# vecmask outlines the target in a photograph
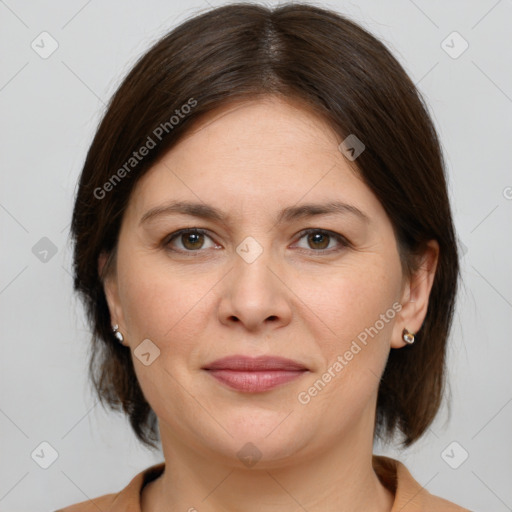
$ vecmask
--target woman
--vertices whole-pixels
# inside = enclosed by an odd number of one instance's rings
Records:
[[[424,490],[398,460],[372,454],[374,439],[401,434],[404,447],[416,442],[433,421],[442,400],[446,343],[452,319],[459,270],[456,243],[439,142],[421,97],[403,69],[378,40],[354,23],[333,12],[308,5],[292,4],[269,9],[245,3],[217,8],[183,23],[161,40],[140,59],[114,95],[88,153],[77,192],[73,218],[75,286],[85,300],[94,334],[91,374],[102,401],[126,413],[139,440],[153,447],[160,440],[165,462],[138,474],[123,491],[63,509],[67,512],[89,511],[232,510],[467,511]]]

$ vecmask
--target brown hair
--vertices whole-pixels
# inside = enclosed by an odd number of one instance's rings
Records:
[[[387,440],[399,429],[403,435],[403,446],[408,446],[422,435],[436,416],[443,395],[445,368],[445,347],[452,320],[459,270],[457,249],[439,141],[423,99],[401,66],[381,42],[361,27],[336,12],[305,4],[286,4],[272,9],[247,3],[227,5],[193,17],[171,31],[140,58],[111,99],[87,155],[79,183],[72,220],[74,247],[74,286],[84,300],[93,335],[90,375],[100,399],[115,409],[122,409],[129,417],[134,432],[141,441],[154,447],[158,437],[156,418],[137,381],[129,349],[115,340],[97,261],[102,252],[110,255],[109,262],[115,261],[115,250],[123,213],[138,179],[204,114],[234,100],[272,94],[301,100],[304,106],[320,114],[342,138],[354,133],[367,147],[357,160],[357,171],[382,204],[394,228],[404,273],[410,276],[427,241],[435,238],[439,243],[440,253],[426,317],[413,345],[391,352],[379,387],[375,434]],[[143,157],[135,159],[134,151],[151,146]]]

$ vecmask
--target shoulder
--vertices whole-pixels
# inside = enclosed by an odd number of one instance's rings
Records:
[[[395,500],[392,512],[398,511],[405,512],[472,512],[468,509],[464,508],[438,496],[433,495],[429,492],[415,480],[405,465],[394,459],[387,457],[374,455],[373,460],[374,469],[384,485],[394,491],[395,495]]]
[[[98,512],[98,510],[108,510],[113,504],[118,494],[114,494],[110,494],[78,503],[74,504],[58,510],[54,512]]]
[[[140,496],[144,485],[157,478],[163,473],[165,466],[163,462],[150,467],[139,473],[133,478],[126,487],[119,492],[111,494],[107,494],[96,498],[83,501],[55,511],[56,512],[96,512],[100,511],[119,512],[140,512]]]

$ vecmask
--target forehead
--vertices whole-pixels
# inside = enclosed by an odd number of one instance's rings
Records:
[[[238,102],[226,105],[201,117],[180,141],[155,164],[139,182],[132,196],[135,210],[139,213],[172,199],[202,201],[209,204],[216,203],[218,207],[225,210],[232,206],[243,204],[245,211],[256,212],[263,208],[267,210],[300,202],[341,201],[360,203],[377,200],[359,177],[354,165],[343,156],[338,147],[342,139],[321,117],[297,102],[270,97],[257,100]]]
[[[281,131],[283,138],[275,140],[276,145],[287,143],[287,136],[298,136],[302,131],[304,138],[316,139],[318,143],[335,142],[338,137],[324,118],[303,101],[297,98],[269,95],[255,98],[244,98],[231,101],[197,118],[182,140],[199,135],[203,132],[205,137],[219,131],[225,132],[236,129],[233,135],[251,145],[249,137],[257,135],[265,136],[270,131]],[[243,130],[239,131],[240,126],[243,126]]]

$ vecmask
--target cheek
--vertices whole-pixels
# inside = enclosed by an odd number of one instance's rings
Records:
[[[362,258],[356,263],[348,262],[343,268],[339,267],[311,281],[301,277],[296,280],[297,287],[293,289],[304,304],[303,314],[308,316],[310,325],[316,325],[316,339],[322,340],[323,350],[328,352],[332,359],[333,352],[340,353],[349,346],[352,340],[360,339],[363,343],[365,339],[388,339],[396,314],[396,301],[399,296],[399,288],[401,275],[399,266],[392,261],[386,262],[380,257],[371,254],[368,258]]]
[[[323,363],[303,388],[303,393],[298,401],[311,399],[311,414],[321,414],[338,420],[341,410],[347,419],[359,417],[376,396],[381,375],[385,367],[390,348],[389,342],[396,315],[392,283],[382,274],[381,281],[377,280],[377,273],[372,273],[372,278],[354,273],[330,281],[329,294],[311,293],[312,309],[318,315],[314,323],[316,330],[313,335]]]
[[[133,258],[118,268],[118,276],[123,305],[122,304],[128,338],[133,354],[141,340],[150,339],[159,349],[159,356],[148,366],[142,364],[134,357],[134,366],[137,377],[146,398],[157,415],[164,418],[177,418],[179,411],[190,409],[190,396],[185,390],[193,389],[189,373],[189,364],[194,357],[198,346],[207,333],[206,326],[207,319],[211,317],[211,297],[219,278],[207,273],[199,276],[197,272],[184,272],[155,263],[149,264],[150,258]],[[169,400],[169,396],[173,396],[173,400]],[[179,425],[181,420],[176,420]]]
[[[312,312],[308,313],[308,323],[316,328],[313,334],[323,365],[311,379],[304,391],[314,402],[313,409],[319,413],[327,408],[335,415],[341,410],[356,416],[366,407],[370,399],[375,396],[390,350],[390,339],[397,311],[400,306],[397,302],[401,272],[399,264],[392,259],[386,261],[375,255],[368,255],[352,265],[347,265],[331,273],[328,280],[318,280],[314,286],[306,286],[304,279],[299,293],[308,298],[305,302]]]
[[[129,339],[135,346],[138,340],[149,338],[162,350],[171,343],[174,352],[190,348],[187,339],[196,338],[207,315],[205,308],[208,303],[208,297],[214,290],[219,277],[206,273],[199,275],[197,271],[180,271],[163,265],[149,264],[151,258],[140,257],[127,260],[125,265],[119,269],[120,294],[122,298],[122,306]]]

